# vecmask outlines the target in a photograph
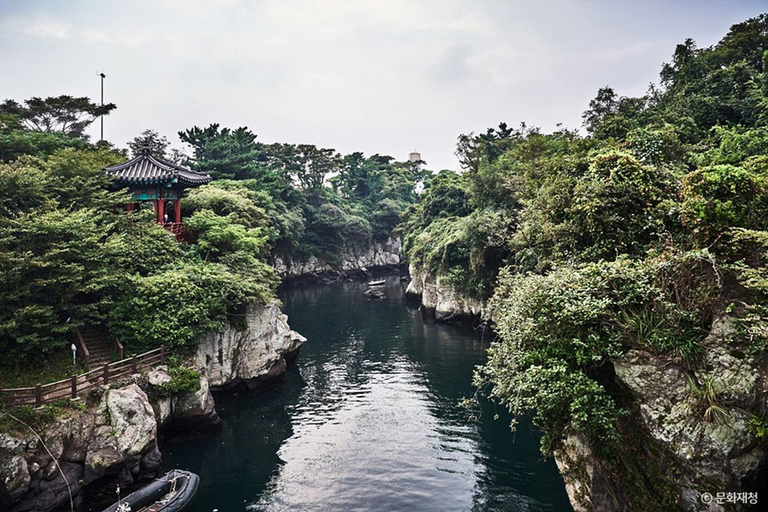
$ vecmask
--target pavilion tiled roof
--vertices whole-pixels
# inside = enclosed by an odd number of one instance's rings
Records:
[[[105,168],[105,172],[119,181],[131,185],[152,185],[170,182],[188,186],[198,186],[209,182],[213,179],[209,174],[195,171],[172,163],[151,155],[150,151],[145,147],[138,156],[124,163]]]

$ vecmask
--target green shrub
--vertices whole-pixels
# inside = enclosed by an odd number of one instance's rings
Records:
[[[682,209],[684,222],[702,242],[709,242],[729,229],[736,227],[758,230],[766,229],[768,216],[768,184],[765,177],[745,168],[727,164],[723,164],[701,168],[683,177],[682,193],[683,197]]]
[[[182,366],[170,367],[169,372],[171,379],[169,382],[159,385],[158,389],[163,392],[170,393],[195,392],[200,389],[200,373],[193,369]]]
[[[761,445],[768,445],[768,417],[753,415],[748,422],[748,427],[750,432],[758,441]]]

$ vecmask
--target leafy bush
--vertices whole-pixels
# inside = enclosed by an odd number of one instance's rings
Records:
[[[178,366],[169,368],[169,373],[171,380],[158,386],[159,390],[166,393],[172,393],[195,392],[200,389],[200,373],[193,369],[182,366]]]
[[[683,201],[682,208],[684,221],[694,233],[706,243],[725,231],[733,227],[761,230],[765,229],[768,210],[768,190],[765,176],[751,171],[745,168],[727,164],[720,164],[699,169],[685,176],[682,189]]]
[[[768,418],[754,415],[750,419],[748,425],[750,431],[755,438],[763,445],[768,445]]]
[[[205,332],[221,328],[228,314],[239,312],[250,302],[265,302],[272,297],[272,288],[276,280],[273,270],[262,262],[255,262],[252,274],[247,276],[231,270],[223,263],[187,262],[144,277],[139,275],[128,276],[122,285],[122,293],[115,300],[108,318],[110,329],[120,337],[127,346],[153,348],[162,343],[169,347],[180,347],[190,344]]]
[[[692,366],[699,362],[701,332],[698,328],[699,315],[706,304],[685,295],[668,276],[677,268],[675,275],[688,275],[680,270],[700,260],[685,254],[669,260],[633,261],[626,258],[575,267],[560,267],[546,274],[516,274],[507,269],[502,271],[490,307],[496,320],[500,340],[491,346],[487,363],[475,375],[476,386],[489,389],[490,395],[506,405],[515,416],[531,414],[535,422],[544,432],[542,448],[546,454],[559,447],[569,424],[598,443],[617,439],[616,424],[620,411],[601,378],[607,358],[620,356],[627,348],[641,348],[679,356],[682,362]]]

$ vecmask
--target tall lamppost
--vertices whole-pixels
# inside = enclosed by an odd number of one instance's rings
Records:
[[[102,72],[100,72],[99,75],[101,79],[101,107],[105,106],[104,105],[104,78],[107,76]],[[101,119],[101,133],[100,140],[103,141],[104,139],[104,126],[103,121],[104,117],[102,112]]]

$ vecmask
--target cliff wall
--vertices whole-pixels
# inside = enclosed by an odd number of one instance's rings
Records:
[[[768,358],[764,355],[750,356],[748,346],[738,340],[732,323],[726,314],[716,318],[703,345],[705,363],[702,370],[688,371],[676,359],[640,350],[632,350],[612,360],[615,376],[614,386],[625,391],[632,404],[630,416],[621,420],[620,429],[627,454],[622,461],[610,464],[592,450],[578,431],[569,435],[565,448],[554,454],[575,511],[651,510],[655,506],[670,509],[697,511],[743,510],[742,504],[716,503],[717,493],[752,492],[765,489],[768,484],[768,448],[757,439],[749,426],[750,418],[764,416],[768,410]]]
[[[401,241],[397,238],[389,238],[383,241],[373,241],[371,245],[361,246],[349,246],[342,248],[340,262],[334,264],[320,260],[313,256],[306,261],[295,261],[286,256],[276,255],[273,260],[273,264],[280,276],[285,279],[292,279],[301,277],[344,274],[351,271],[365,269],[369,267],[395,266],[401,264]]]
[[[273,302],[263,307],[248,307],[243,328],[236,328],[230,325],[217,332],[209,332],[199,340],[196,356],[198,364],[204,371],[209,383],[215,389],[223,389],[241,383],[251,388],[257,387],[262,383],[283,373],[288,362],[295,357],[299,348],[307,339],[292,330],[277,303]]]
[[[410,264],[409,273],[411,278],[405,294],[419,299],[423,310],[434,315],[438,321],[465,320],[473,321],[484,316],[484,304],[480,301],[460,293],[447,283],[444,277],[439,275],[433,275],[425,269],[419,269]]]

